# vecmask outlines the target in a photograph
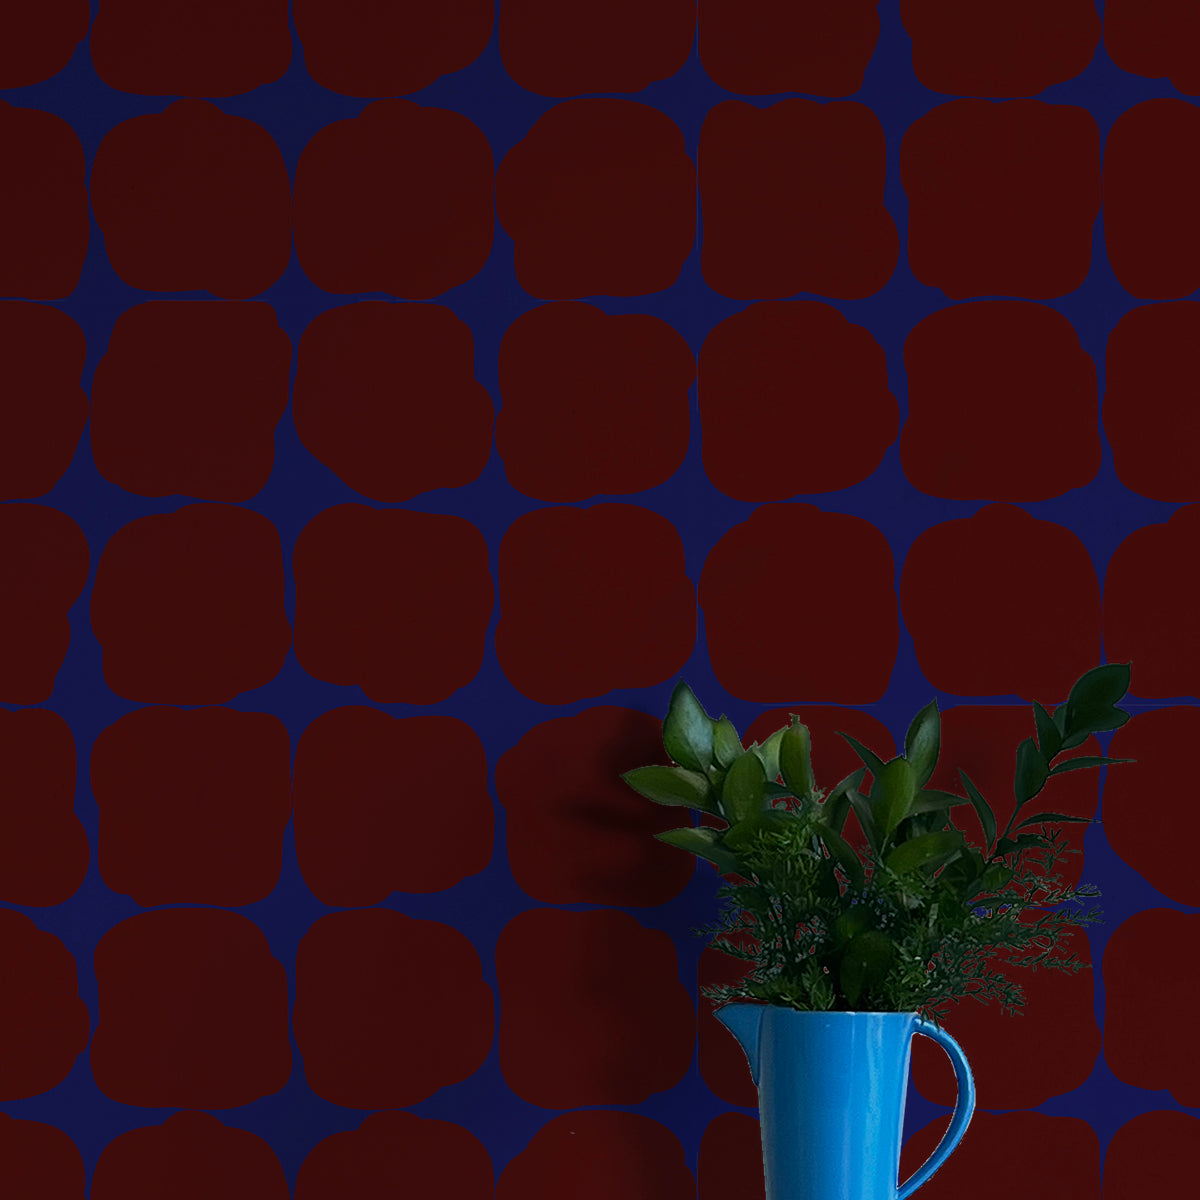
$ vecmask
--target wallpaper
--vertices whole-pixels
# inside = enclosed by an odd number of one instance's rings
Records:
[[[434,1196],[455,1200],[710,1200],[763,1194],[756,1099],[745,1058],[699,991],[737,969],[692,931],[715,916],[716,871],[651,836],[691,819],[632,794],[619,772],[664,759],[660,722],[679,679],[755,741],[799,714],[812,731],[817,782],[827,788],[858,765],[839,729],[890,758],[916,710],[937,698],[945,752],[1008,818],[1016,742],[1033,732],[1030,701],[1059,704],[1077,675],[1101,662],[1132,662],[1131,724],[1079,748],[1138,761],[1050,781],[1045,807],[1076,815],[1067,877],[1099,885],[1105,922],[1072,935],[1079,973],[1025,972],[1022,1016],[967,1002],[944,1016],[975,1070],[979,1107],[965,1139],[923,1196],[1092,1200],[1180,1193],[1200,1145],[1200,879],[1188,752],[1200,734],[1198,351],[1200,344],[1200,15],[1189,0],[838,0],[443,0],[8,0],[0,10],[0,1191],[16,1200],[320,1200]],[[915,1039],[902,1177],[917,1167],[947,1125],[955,1081],[941,1049]]]

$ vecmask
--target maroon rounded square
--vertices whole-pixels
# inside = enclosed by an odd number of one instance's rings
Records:
[[[484,267],[491,249],[494,231],[492,150],[484,134],[470,119],[456,112],[389,98],[369,105],[355,118],[331,122],[317,132],[302,151],[295,175],[295,243],[300,264],[313,283],[327,292],[342,294],[381,291],[408,299],[430,299],[472,278]]]
[[[793,97],[762,109],[737,100],[722,101],[707,113],[701,131],[699,160],[704,229],[701,263],[704,280],[720,294],[738,299],[785,298],[804,291],[846,300],[871,296],[887,283],[898,261],[899,239],[895,224],[883,201],[886,160],[885,136],[877,115],[867,106],[851,101],[823,104]]]
[[[71,59],[79,42],[87,35],[91,17],[89,0],[46,0],[37,4],[10,3],[0,9],[0,89],[23,87],[44,81],[61,71]]]
[[[218,1109],[238,1107],[279,1091],[287,1082],[293,1065],[288,1033],[288,976],[258,926],[244,916],[214,908],[173,908],[141,913],[119,923],[101,937],[93,957],[99,988],[99,1021],[89,1053],[96,1085],[110,1100],[138,1106]]]
[[[1104,7],[1104,43],[1109,57],[1121,70],[1154,79],[1165,77],[1183,94],[1200,95],[1200,11],[1191,0],[1156,0],[1152,5],[1140,0],[1106,0]]]
[[[25,709],[14,712],[0,711],[0,762],[4,762],[5,784],[0,793],[0,900],[19,905],[47,906],[65,903],[83,883],[90,857],[88,838],[74,808],[76,781],[76,746],[69,726],[56,712],[40,709]]]
[[[442,1088],[465,1080],[481,1067],[493,1042],[495,1003],[491,987],[482,980],[479,954],[462,932],[443,922],[413,919],[391,909],[375,908],[326,915],[316,921],[301,940],[296,963],[296,999],[292,1020],[308,1086],[323,1099],[348,1108],[374,1109],[404,1107],[424,1101]]]
[[[501,59],[509,75],[524,88],[549,97],[565,97],[598,92],[636,92],[681,70],[690,55],[696,27],[695,0],[607,0],[601,5],[566,5],[557,0],[506,0],[500,8],[499,45]]]
[[[224,299],[245,299],[268,289],[286,269],[291,253],[291,184],[282,154],[268,131],[254,121],[226,113],[203,99],[183,99],[159,113],[131,117],[108,132],[97,150],[91,177],[91,202],[114,271],[128,285],[151,291],[207,290]]]
[[[52,113],[13,106],[0,99],[0,166],[5,184],[0,190],[0,228],[10,231],[0,263],[0,295],[40,300],[63,299],[77,287],[88,247],[90,229],[83,148],[78,136],[68,123]]]
[[[837,491],[863,481],[876,469],[899,431],[899,405],[889,388],[886,355],[869,330],[847,321],[835,308],[816,301],[756,303],[719,323],[709,334],[700,351],[699,401],[704,469],[710,481],[725,494],[744,501],[780,501],[795,495]],[[764,469],[762,442],[764,430],[775,441],[798,449],[776,458]]]
[[[902,570],[899,592],[905,624],[914,640],[918,662],[927,682],[940,691],[967,696],[1015,695],[1049,705],[1064,701],[1074,680],[1100,660],[1100,589],[1095,566],[1081,540],[1068,528],[1033,516],[1017,506],[996,503],[984,507],[971,517],[943,522],[926,529],[912,542]],[[1112,645],[1104,643],[1112,661]]]
[[[1072,322],[1048,306],[1016,301],[983,301],[941,309],[919,322],[903,345],[910,407],[899,445],[904,472],[910,483],[926,494],[958,500],[1037,501],[1048,499],[1090,483],[1100,469],[1102,450],[1097,420],[1097,375],[1095,363],[1082,348]]]
[[[1194,1181],[1191,1166],[1200,1150],[1200,1121],[1193,1115],[1175,1110],[1161,1108],[1133,1116],[1116,1130],[1106,1148],[1103,1163],[1105,1195],[1110,1200],[1136,1200],[1148,1194],[1164,1195],[1184,1194]]]
[[[899,645],[899,624],[894,589],[894,559],[886,538],[871,522],[856,516],[822,511],[809,504],[764,504],[718,539],[704,562],[699,585],[699,601],[704,612],[709,655],[717,678],[732,695],[759,703],[780,703],[803,699],[843,704],[867,704],[880,700],[888,686]],[[793,632],[781,640],[778,627],[781,621]],[[865,586],[865,579],[880,582],[881,586]]]
[[[503,405],[496,419],[496,442],[509,482],[526,495],[553,502],[583,501],[597,495],[636,493],[667,481],[683,463],[689,443],[690,409],[688,390],[696,375],[695,359],[683,337],[666,321],[644,314],[608,315],[592,304],[561,301],[534,308],[517,319],[506,332],[500,347],[499,374]]]
[[[796,92],[833,97],[847,96],[859,90],[877,42],[880,28],[877,0],[841,0],[833,5],[824,0],[759,0],[750,8],[741,0],[699,0],[699,50],[702,66],[715,83],[732,92],[749,95]]]
[[[295,838],[300,870],[311,891],[326,905],[350,907],[379,904],[393,892],[422,893],[442,891],[485,869],[492,858],[494,815],[487,784],[487,757],[478,736],[468,724],[449,715],[431,714],[397,718],[365,706],[343,706],[317,717],[302,734],[297,745],[295,771]],[[455,761],[455,837],[445,840],[445,814],[427,800],[444,785],[444,763]],[[423,847],[418,855],[410,852],[414,844]]]
[[[99,808],[99,867],[106,886],[143,906],[188,903],[242,906],[264,899],[274,888],[280,875],[284,829],[291,814],[290,743],[285,725],[273,715],[213,707],[186,711],[170,707],[148,707],[128,714],[101,732],[93,746],[90,764],[92,790]]]
[[[454,0],[431,5],[421,0],[391,0],[383,5],[374,0],[294,0],[293,14],[308,73],[321,86],[351,97],[401,96],[427,87],[443,75],[468,67],[483,51],[491,36],[495,8],[493,0]]]
[[[648,105],[622,99],[598,98],[568,100],[545,113],[503,159],[496,175],[496,209],[501,225],[514,242],[516,278],[527,293],[545,299],[567,299],[599,294],[631,297],[669,289],[676,281],[696,239],[695,166],[686,153],[682,131],[668,115]]]
[[[1094,116],[1083,107],[1016,99],[999,104],[980,99],[949,101],[916,120],[904,134],[900,155],[901,179],[909,200],[909,262],[918,281],[939,288],[952,300],[988,294],[1043,299],[1064,295],[1082,285],[1090,269],[1093,229],[1100,205],[1099,130]]]
[[[662,721],[647,714],[617,706],[594,706],[576,715],[543,721],[531,729],[497,761],[495,777],[496,796],[506,812],[506,842],[509,867],[519,887],[533,899],[552,904],[588,903],[630,907],[662,905],[680,893],[694,874],[696,858],[654,839],[656,834],[692,824],[687,809],[651,804],[620,780],[621,773],[650,762],[669,763],[662,748]]]
[[[127,310],[118,318],[105,355],[96,368],[92,392],[91,447],[98,471],[109,481],[142,496],[181,494],[216,501],[248,501],[266,484],[274,462],[274,430],[286,407],[292,346],[269,304],[258,302],[152,301]]]
[[[623,687],[648,687],[662,682],[682,668],[694,646],[696,631],[695,588],[686,574],[683,547],[678,531],[666,518],[645,508],[613,503],[585,508],[557,507],[532,510],[514,521],[502,538],[499,551],[499,595],[501,614],[495,636],[496,652],[503,675],[525,696],[542,704],[565,704]]]
[[[679,1084],[688,1070],[694,1044],[694,1008],[679,978],[677,956],[669,934],[642,926],[631,914],[612,909],[581,911],[542,908],[529,910],[510,919],[500,933],[495,952],[501,1015],[499,1062],[506,1083],[524,1101],[544,1108],[561,1109],[597,1105],[633,1105]],[[637,1005],[628,1003],[631,993],[641,997]]]
[[[0,395],[0,501],[44,495],[52,489],[70,465],[88,416],[89,402],[79,382],[87,355],[86,339],[77,323],[65,313],[46,305],[15,301],[0,303],[0,361],[4,362],[5,386]]]
[[[102,1150],[93,1175],[90,1200],[158,1200],[166,1194],[180,1200],[207,1200],[218,1195],[227,1200],[290,1200],[290,1192],[279,1158],[264,1139],[250,1131],[225,1125],[208,1113],[192,1111],[175,1113],[162,1124],[134,1129],[118,1135]]]
[[[1179,98],[1145,100],[1118,116],[1105,141],[1103,194],[1105,243],[1111,267],[1121,285],[1137,298],[1163,300],[1184,297],[1200,287],[1200,228],[1195,220],[1196,182],[1193,165],[1200,150],[1200,108]]]
[[[966,4],[953,0],[900,0],[900,17],[913,43],[913,70],[921,84],[934,91],[956,95],[987,97],[1027,97],[1078,75],[1088,67],[1100,41],[1101,23],[1094,0],[1008,0],[1002,5]]]
[[[85,1189],[85,1174],[82,1156],[76,1144],[68,1134],[54,1126],[37,1121],[14,1118],[5,1113],[0,1115],[0,1176],[13,1195],[35,1196],[39,1200],[83,1200]]]
[[[375,500],[401,503],[436,487],[462,487],[480,477],[490,455],[494,412],[489,392],[475,378],[474,340],[469,326],[443,305],[367,301],[324,311],[309,324],[300,341],[298,371],[293,393],[293,419],[304,446],[350,487]]]
[[[26,705],[39,704],[50,698],[72,635],[67,613],[83,591],[88,576],[90,556],[87,541],[80,527],[66,514],[44,505],[16,503],[0,505],[0,631],[0,703]]]
[[[1103,424],[1112,449],[1116,474],[1125,487],[1151,499],[1170,502],[1200,501],[1200,465],[1194,450],[1200,439],[1200,413],[1194,401],[1194,382],[1200,370],[1200,302],[1181,301],[1170,303],[1144,305],[1125,314],[1111,331],[1105,352],[1106,386],[1103,407]]]
[[[698,1200],[720,1200],[735,1193],[744,1200],[765,1200],[761,1130],[759,1119],[746,1113],[728,1111],[717,1114],[706,1126],[700,1140],[697,1168]],[[757,1096],[753,1099],[749,1105],[757,1107]],[[733,1037],[721,1027],[726,1037]]]
[[[136,94],[223,97],[245,92],[282,78],[290,62],[292,49],[287,0],[206,0],[199,6],[192,0],[103,0],[91,32],[91,55],[96,74],[111,88]]]
[[[193,504],[171,513],[140,517],[115,532],[102,553],[91,600],[92,629],[104,649],[104,677],[111,689],[125,698],[153,704],[220,704],[271,681],[280,671],[292,638],[284,609],[284,573],[279,533],[268,519],[250,510],[218,504]]]
[[[28,917],[9,909],[0,908],[0,959],[5,965],[0,977],[0,1101],[20,1100],[48,1092],[69,1075],[79,1054],[89,1045],[90,1014],[79,994],[77,963],[58,936],[38,929]]]
[[[407,1191],[410,1195],[451,1197],[455,1200],[493,1200],[496,1187],[491,1157],[477,1137],[461,1125],[408,1112],[392,1111],[369,1115],[357,1129],[334,1133],[316,1144],[302,1163],[296,1181],[295,1200],[340,1200],[351,1195],[357,1200],[393,1200]]]

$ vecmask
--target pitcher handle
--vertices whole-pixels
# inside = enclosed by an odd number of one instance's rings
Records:
[[[950,1124],[934,1151],[925,1162],[898,1190],[897,1200],[905,1200],[937,1171],[956,1147],[964,1134],[973,1114],[975,1103],[975,1093],[973,1079],[968,1062],[960,1046],[949,1034],[932,1022],[918,1019],[913,1031],[932,1039],[944,1048],[951,1059],[957,1082],[957,1094],[955,1108]]]

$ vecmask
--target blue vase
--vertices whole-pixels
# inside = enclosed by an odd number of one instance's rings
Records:
[[[912,1012],[801,1012],[775,1005],[732,1003],[718,1008],[714,1014],[735,1035],[745,1052],[758,1090],[767,1200],[904,1200],[933,1175],[961,1140],[974,1110],[974,1087],[969,1065],[960,1047],[946,1032]],[[952,1121],[932,1156],[901,1187],[897,1184],[912,1035],[916,1032],[933,1039],[949,1053],[959,1090]]]

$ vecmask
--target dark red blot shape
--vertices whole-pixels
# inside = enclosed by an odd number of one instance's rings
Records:
[[[4,254],[0,258],[0,295],[40,300],[63,299],[73,292],[79,281],[89,240],[88,194],[84,182],[84,155],[80,139],[68,123],[50,112],[15,107],[0,99],[0,168],[5,182],[0,191],[0,228],[7,231]]]
[[[1178,509],[1166,523],[1146,525],[1128,535],[1113,553],[1106,570],[1104,593],[1104,646],[1109,662],[1133,662],[1132,691],[1143,698],[1200,695],[1200,630],[1194,617],[1195,561],[1200,542],[1200,503]]]
[[[89,844],[82,823],[74,811],[76,776],[76,747],[70,728],[62,718],[50,710],[26,709],[14,712],[0,711],[0,760],[4,765],[4,787],[0,791],[0,900],[19,905],[46,906],[66,903],[82,884],[89,862]]]
[[[404,1194],[452,1197],[456,1200],[492,1200],[495,1186],[492,1160],[477,1137],[461,1125],[408,1112],[389,1111],[372,1114],[356,1129],[333,1134],[318,1142],[301,1165],[296,1183],[295,1200],[340,1200],[348,1195],[360,1200],[392,1200]]]
[[[326,915],[313,924],[300,942],[296,970],[297,997],[292,1020],[309,1087],[323,1099],[350,1108],[375,1109],[411,1106],[425,1100],[441,1088],[462,1081],[479,1069],[490,1050],[494,1032],[494,1000],[491,988],[482,980],[479,953],[459,930],[442,922],[413,919],[388,909],[374,908]]]
[[[499,374],[503,406],[497,418],[496,442],[510,484],[527,495],[553,502],[581,501],[602,494],[635,493],[665,482],[682,464],[687,453],[690,424],[688,390],[696,375],[696,361],[682,336],[662,319],[644,314],[607,315],[591,304],[562,301],[532,309],[510,325],[500,345]]]
[[[975,1111],[964,1138],[936,1174],[920,1190],[931,1200],[955,1200],[965,1194],[980,1200],[1008,1200],[1013,1188],[997,1165],[1019,1152],[1023,1171],[1028,1171],[1021,1190],[1031,1200],[1056,1200],[1068,1196],[1075,1200],[1101,1200],[1101,1187],[1099,1139],[1092,1125],[1079,1118],[1023,1111],[994,1114],[980,1108]],[[949,1113],[916,1130],[903,1146],[898,1179],[905,1182],[933,1152],[949,1123]],[[918,1037],[915,1046],[926,1040]]]
[[[1103,194],[1105,239],[1109,260],[1119,282],[1134,296],[1144,299],[1170,299],[1186,296],[1200,286],[1200,231],[1194,219],[1200,194],[1193,166],[1200,149],[1200,109],[1184,100],[1167,98],[1143,101],[1118,116],[1105,141]]]
[[[293,559],[296,588],[296,653],[302,667],[316,678],[343,685],[359,685],[369,698],[380,703],[437,704],[474,679],[483,662],[484,640],[495,599],[484,537],[472,522],[449,514],[374,509],[360,504],[343,504],[321,512],[299,533]]]
[[[499,47],[505,70],[521,86],[546,96],[563,97],[596,92],[636,92],[681,70],[690,53],[696,25],[695,0],[609,0],[602,6],[565,5],[556,0],[507,0],[500,10]]]
[[[278,80],[286,72],[292,53],[287,0],[206,0],[202,6],[186,0],[104,0],[91,32],[91,55],[96,74],[111,88],[143,95],[232,96]]]
[[[647,1116],[630,1112],[594,1110],[560,1114],[550,1119],[505,1167],[496,1186],[496,1200],[552,1200],[569,1195],[573,1200],[605,1200],[616,1195],[626,1200],[695,1200],[696,1182],[684,1159],[682,1143],[666,1126]]]
[[[162,1124],[135,1129],[117,1136],[102,1150],[93,1175],[91,1200],[157,1200],[166,1194],[181,1200],[207,1200],[218,1195],[228,1200],[289,1200],[290,1191],[278,1156],[264,1139],[248,1130],[227,1126],[206,1112],[178,1112]]]
[[[0,1114],[0,1175],[12,1195],[34,1197],[38,1200],[83,1200],[85,1185],[85,1172],[81,1153],[69,1135],[54,1126],[37,1121],[13,1118],[6,1114]]]
[[[1124,71],[1156,79],[1166,76],[1180,92],[1190,95],[1200,95],[1200,12],[1190,0],[1157,0],[1149,5],[1142,0],[1106,0],[1104,11],[1104,35],[1105,49],[1115,64]]]
[[[297,32],[303,46],[305,66],[312,78],[321,86],[348,96],[364,97],[405,95],[423,89],[443,75],[468,67],[485,49],[491,34],[494,16],[493,0],[455,0],[451,3],[431,5],[417,0],[396,0],[384,5],[371,0],[296,0],[293,9]]]
[[[612,909],[574,912],[540,907],[513,917],[501,931],[495,954],[501,1002],[500,1065],[506,1082],[523,1101],[547,1108],[636,1104],[679,1083],[688,1069],[694,1043],[694,1009],[679,978],[677,956],[669,934],[643,926],[630,914]]]
[[[659,513],[627,504],[598,504],[586,509],[564,507],[536,509],[516,519],[502,538],[499,551],[499,594],[501,614],[494,641],[502,672],[522,694],[542,704],[568,704],[585,697],[600,696],[617,687],[646,687],[661,683],[684,666],[696,640],[695,588],[686,574],[682,542],[675,527]]]
[[[91,602],[92,629],[104,648],[104,676],[115,693],[147,704],[222,704],[243,692],[267,684],[281,669],[292,638],[283,605],[284,577],[279,533],[268,519],[252,511],[227,505],[193,504],[171,513],[141,517],[119,529],[102,552]]]
[[[919,665],[927,681],[939,691],[974,696],[1014,695],[1048,704],[1063,702],[1076,678],[1100,662],[1100,589],[1094,565],[1081,540],[1067,527],[1035,518],[1014,505],[992,503],[969,518],[943,522],[924,531],[912,543],[902,571],[899,594],[906,627],[913,636]],[[1109,659],[1115,662],[1112,645],[1105,641]]]
[[[177,493],[217,501],[246,501],[266,485],[274,460],[274,430],[286,407],[292,342],[278,325],[271,305],[259,302],[152,301],[127,310],[118,317],[106,354],[95,369],[90,443],[98,471],[110,481],[138,495],[161,496]]]
[[[863,481],[875,470],[899,431],[899,407],[888,386],[886,353],[867,329],[847,321],[835,308],[815,301],[757,303],[719,323],[707,336],[700,354],[699,398],[704,468],[711,483],[735,499],[758,502],[784,500],[792,496],[838,490]],[[764,464],[762,451],[764,435],[777,444],[794,448]]]
[[[900,17],[913,42],[913,70],[919,81],[928,89],[949,94],[986,97],[1030,96],[1079,75],[1089,64],[1100,40],[1101,22],[1093,0],[1010,0],[1002,6],[966,5],[950,0],[901,0]]]
[[[220,1109],[240,1106],[281,1090],[291,1074],[286,969],[273,955],[263,932],[248,918],[210,907],[148,911],[120,922],[100,939],[94,959],[99,988],[99,1021],[89,1053],[96,1084],[106,1096],[120,1103],[143,1106]]]
[[[651,106],[622,99],[581,99],[565,101],[545,113],[503,159],[496,177],[496,210],[502,226],[515,243],[515,270],[522,289],[544,299],[566,299],[598,294],[633,297],[670,288],[677,280],[695,239],[695,166],[686,153],[682,131],[669,116]]]
[[[443,714],[396,718],[366,706],[344,706],[321,715],[308,726],[297,744],[295,775],[295,837],[300,869],[309,888],[325,905],[351,907],[382,903],[392,892],[422,893],[442,891],[485,869],[492,856],[494,815],[487,787],[487,758],[477,733],[463,721]],[[445,813],[427,800],[445,786],[445,763],[454,761],[455,836],[447,840]]]
[[[478,478],[490,455],[494,412],[490,395],[475,378],[473,337],[469,326],[443,305],[368,301],[327,310],[311,321],[300,341],[298,371],[293,394],[293,415],[299,437],[310,452],[358,492],[378,501],[403,502],[437,487],[462,487]]]
[[[1168,1089],[1178,1104],[1187,1107],[1200,1107],[1200,1047],[1194,1039],[1179,1034],[1188,1028],[1194,1012],[1193,999],[1200,987],[1200,914],[1155,907],[1134,913],[1114,930],[1104,950],[1103,969],[1106,992],[1104,1038],[1104,1059],[1117,1080],[1150,1091]]]
[[[5,386],[0,395],[0,501],[42,496],[54,487],[70,464],[88,416],[89,402],[79,382],[88,350],[82,330],[71,317],[49,306],[16,301],[0,303],[0,361],[4,362]]]
[[[723,101],[708,112],[701,130],[699,161],[704,230],[701,264],[705,281],[720,294],[738,299],[783,298],[803,291],[843,299],[865,298],[886,285],[898,261],[899,241],[895,223],[883,204],[886,151],[883,129],[874,111],[853,101],[824,104],[795,97],[762,109],[740,101]]]
[[[275,888],[281,869],[283,832],[291,812],[290,743],[284,723],[272,715],[209,707],[187,711],[169,707],[150,707],[131,712],[103,731],[93,745],[90,768],[93,793],[99,807],[99,867],[106,886],[144,906],[187,903],[241,906],[263,899]]]
[[[369,104],[356,118],[332,122],[319,130],[300,154],[295,183],[295,243],[301,267],[318,287],[336,294],[382,291],[408,299],[429,299],[469,280],[481,270],[490,254],[494,229],[492,149],[483,133],[469,118],[446,109],[421,107],[411,101],[388,99]]]
[[[256,122],[226,113],[204,99],[179,100],[160,113],[132,117],[109,131],[97,150],[91,178],[91,202],[113,269],[127,285],[152,291],[207,290],[224,299],[245,299],[266,290],[282,275],[291,254],[291,184],[281,152],[268,131]]]
[[[900,158],[902,184],[910,202],[908,251],[911,269],[920,282],[939,288],[952,300],[981,295],[1005,295],[1039,299],[1061,296],[1081,286],[1090,268],[1093,226],[1100,207],[1099,130],[1094,117],[1083,107],[1020,99],[998,104],[979,99],[949,101],[914,121],[903,137]]]
[[[0,629],[4,630],[0,666],[0,703],[25,705],[38,704],[50,698],[72,636],[67,613],[81,593],[87,581],[90,557],[87,541],[80,527],[66,514],[43,505],[15,503],[0,505]]]
[[[0,959],[5,965],[0,977],[0,1101],[18,1100],[42,1094],[60,1084],[71,1071],[77,1057],[88,1045],[90,1026],[88,1009],[79,995],[77,964],[59,937],[38,929],[28,917],[8,909],[0,909]]]
[[[821,511],[811,504],[764,504],[719,539],[705,561],[699,584],[699,602],[704,611],[710,659],[720,683],[734,696],[760,703],[782,703],[795,699],[819,699],[835,703],[866,704],[880,700],[887,688],[899,645],[893,555],[884,535],[870,522],[856,516]]]
[[[47,80],[63,69],[71,59],[79,42],[87,35],[90,18],[89,0],[47,0],[38,4],[7,4],[0,13],[0,89],[23,87]]]
[[[695,857],[654,839],[657,833],[691,824],[688,810],[654,804],[635,793],[618,776],[632,768],[656,762],[666,764],[660,720],[635,710],[614,706],[597,706],[572,716],[540,722],[499,759],[496,768],[496,796],[507,812],[506,833],[509,866],[520,888],[536,900],[552,904],[591,903],[638,907],[661,905],[679,894],[692,877]]]
[[[735,1194],[742,1200],[765,1200],[761,1130],[758,1119],[745,1113],[723,1112],[713,1118],[704,1129],[699,1148],[697,1174],[699,1200],[721,1200]],[[749,1103],[757,1107],[757,1092]]]
[[[1167,1108],[1138,1114],[1117,1129],[1109,1143],[1104,1156],[1104,1194],[1107,1200],[1138,1200],[1147,1195],[1184,1194],[1194,1181],[1192,1167],[1200,1150],[1200,1120],[1189,1114]]]
[[[1188,704],[1138,712],[1135,719],[1114,734],[1109,750],[1112,756],[1137,760],[1106,770],[1103,817],[1105,834],[1114,851],[1166,897],[1185,905],[1200,906],[1200,880],[1193,869],[1189,849],[1200,841],[1200,814],[1185,790],[1177,786],[1178,768],[1174,761],[1177,747],[1192,745],[1200,734],[1200,710]]]
[[[741,0],[699,0],[699,54],[706,73],[720,86],[732,92],[750,95],[795,92],[835,97],[847,96],[859,90],[879,36],[878,0],[841,0],[836,6],[817,0],[760,0],[749,10]]]
[[[905,340],[904,355],[909,387],[909,413],[899,445],[905,474],[913,485],[927,494],[958,500],[1040,501],[1089,484],[1099,470],[1102,452],[1097,421],[1097,380],[1095,363],[1083,350],[1070,320],[1047,306],[1013,301],[983,301],[941,309],[921,321]]]
[[[1104,426],[1113,451],[1115,471],[1122,483],[1133,491],[1156,500],[1175,502],[1200,500],[1200,470],[1194,448],[1200,439],[1200,414],[1193,400],[1193,383],[1200,369],[1200,302],[1182,301],[1172,303],[1144,305],[1125,314],[1111,331],[1105,352],[1106,386],[1103,409]]]

